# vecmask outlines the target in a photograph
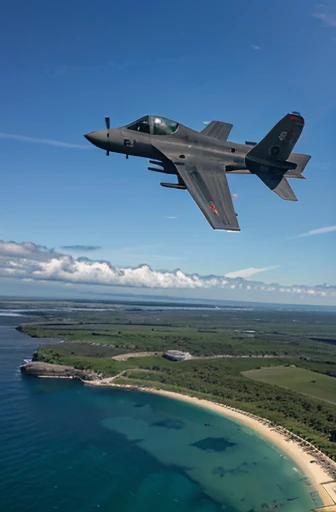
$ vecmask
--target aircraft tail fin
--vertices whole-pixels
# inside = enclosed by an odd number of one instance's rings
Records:
[[[304,119],[299,113],[292,113],[285,116],[275,125],[263,139],[250,150],[247,156],[250,160],[258,159],[287,163],[286,161],[290,155],[295,145],[301,134],[304,124]],[[290,166],[286,169],[290,169]]]
[[[291,153],[301,134],[304,124],[304,118],[298,113],[294,112],[286,115],[273,127],[267,135],[246,154],[245,161],[246,166],[251,172],[255,174],[272,190],[279,195],[282,199],[292,201],[298,201],[286,178],[304,178],[302,173],[311,157],[308,155]]]
[[[222,140],[227,140],[228,137],[233,126],[232,124],[218,121],[212,121],[200,132],[204,135]]]

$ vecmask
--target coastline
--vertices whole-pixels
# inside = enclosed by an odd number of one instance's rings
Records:
[[[153,388],[142,387],[137,385],[119,384],[113,382],[114,378],[109,378],[104,383],[104,380],[94,381],[83,381],[85,385],[96,386],[105,386],[151,393],[186,402],[196,405],[220,414],[248,427],[261,436],[264,440],[269,442],[275,446],[296,463],[318,493],[325,507],[335,506],[335,509],[326,509],[331,511],[336,509],[336,494],[332,497],[332,488],[336,487],[336,482],[332,479],[316,457],[316,455],[323,455],[315,448],[315,454],[310,454],[301,447],[299,442],[289,437],[294,437],[291,433],[282,427],[271,426],[271,421],[253,415],[226,405],[176,392]],[[323,485],[328,483],[329,493]],[[336,464],[329,459],[332,464],[334,464],[336,470]],[[323,454],[326,459],[328,457]],[[310,462],[314,459],[314,463]]]
[[[130,384],[120,384],[115,381],[133,370],[124,370],[112,377],[102,378],[93,372],[76,371],[73,367],[68,367],[47,363],[35,363],[20,365],[21,372],[41,378],[61,378],[70,379],[77,378],[85,385],[97,387],[109,387],[155,394],[190,403],[220,414],[236,422],[243,424],[262,437],[264,441],[272,445],[286,455],[299,467],[321,499],[324,507],[314,508],[314,511],[336,512],[336,463],[310,443],[281,426],[274,424],[269,420],[236,408],[206,399],[188,395],[188,390],[182,389],[181,392],[171,391],[153,387],[143,387],[136,383]]]

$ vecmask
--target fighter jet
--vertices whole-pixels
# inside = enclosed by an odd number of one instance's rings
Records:
[[[229,141],[228,137],[233,125],[225,122],[211,121],[200,133],[168,118],[152,115],[145,116],[128,125],[117,128],[110,128],[110,117],[105,117],[106,129],[85,134],[86,139],[99,148],[105,150],[107,157],[110,152],[125,154],[127,157],[134,156],[148,158],[150,163],[149,170],[177,176],[177,182],[173,183],[161,182],[161,186],[182,190],[187,189],[213,229],[232,231],[240,231],[227,179],[227,174],[255,174],[272,190],[284,200],[298,201],[286,178],[304,178],[303,172],[311,156],[292,152],[304,126],[304,118],[297,112],[291,112],[281,119],[259,143],[246,141],[244,145]]]

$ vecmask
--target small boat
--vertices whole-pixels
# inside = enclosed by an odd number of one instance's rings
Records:
[[[29,364],[28,363],[32,362],[32,359],[23,359],[23,363],[25,364]]]

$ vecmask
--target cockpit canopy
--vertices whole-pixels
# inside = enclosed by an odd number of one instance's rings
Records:
[[[153,135],[169,135],[176,132],[178,128],[179,124],[172,120],[165,118],[166,117],[153,116],[149,115],[142,118],[127,126],[126,127],[127,129]]]

